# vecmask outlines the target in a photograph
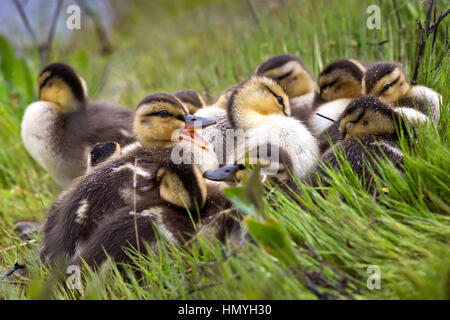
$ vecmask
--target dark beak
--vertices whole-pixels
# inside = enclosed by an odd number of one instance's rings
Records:
[[[237,165],[229,165],[213,170],[208,170],[204,172],[203,176],[207,179],[214,181],[235,181],[236,173],[239,168]]]
[[[192,130],[198,129],[202,129],[217,123],[216,119],[201,117],[193,115],[187,115],[185,116],[184,117],[185,125],[185,129]]]

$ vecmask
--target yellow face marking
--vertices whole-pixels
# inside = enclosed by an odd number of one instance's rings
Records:
[[[319,77],[318,82],[320,88],[326,83],[334,83],[333,85],[322,89],[321,94],[322,99],[329,101],[335,100],[343,98],[356,98],[362,96],[362,86],[361,82],[356,79],[351,75],[341,69],[337,69],[330,73],[331,74],[326,74]]]
[[[77,101],[73,94],[71,89],[68,84],[59,77],[55,76],[47,81],[45,85],[40,89],[39,96],[40,100],[54,103],[56,108],[58,112],[71,112],[76,110],[77,106]],[[51,76],[50,72],[45,72],[38,80],[40,86],[47,78]]]
[[[379,80],[374,87],[369,93],[371,95],[375,95],[380,97],[380,99],[387,103],[392,103],[402,98],[409,92],[410,88],[409,84],[407,83],[406,78],[403,72],[399,68],[395,68],[390,74],[388,74]]]
[[[236,95],[234,99],[234,104],[232,107],[232,111],[239,126],[246,130],[256,126],[262,121],[264,121],[264,116],[275,115],[290,115],[291,111],[288,97],[282,88],[272,80],[267,78],[256,78],[244,83],[243,86]],[[277,97],[281,98],[284,106],[277,100]]]
[[[346,116],[341,120],[340,125],[341,132],[345,133],[344,139],[349,139],[357,137],[361,138],[365,136],[372,135],[391,134],[395,132],[395,128],[393,123],[393,119],[383,113],[372,110],[368,110],[358,109],[357,112],[351,114]],[[364,111],[364,113],[361,117],[361,115]]]
[[[136,112],[134,119],[133,126],[135,134],[143,146],[159,146],[168,145],[178,142],[176,141],[171,141],[173,132],[178,129],[184,128],[185,122],[177,118],[187,115],[187,111],[184,109],[178,108],[166,102],[156,102],[140,106]],[[157,113],[165,109],[171,115],[166,117],[160,117]]]

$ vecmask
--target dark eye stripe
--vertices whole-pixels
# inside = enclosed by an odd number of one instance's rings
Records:
[[[274,78],[274,79],[279,80],[281,80],[287,77],[292,74],[293,70],[292,70],[288,72],[284,74],[283,74],[280,76]]]
[[[50,75],[40,84],[39,89],[40,90],[46,85],[51,78],[53,78],[53,75]]]
[[[321,90],[322,90],[329,87],[333,86],[337,81],[337,79],[335,80],[330,83],[324,83],[321,88]]]

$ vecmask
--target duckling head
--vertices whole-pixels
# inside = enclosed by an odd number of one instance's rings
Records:
[[[256,126],[268,120],[266,116],[277,115],[281,115],[290,116],[291,112],[289,99],[282,87],[275,81],[266,77],[254,76],[239,84],[230,97],[227,104],[227,111],[230,123],[235,127],[247,130]]]
[[[38,77],[39,93],[39,100],[53,103],[54,107],[58,112],[67,113],[72,112],[83,106],[87,98],[87,88],[85,80],[72,68],[66,64],[58,63],[53,63],[44,68]]]
[[[258,66],[253,75],[269,77],[280,83],[285,90],[288,96],[291,98],[297,97],[313,91],[316,87],[314,81],[302,63],[297,57],[285,54],[282,54],[269,58]]]
[[[195,132],[195,129],[200,129],[216,123],[215,119],[206,118],[190,115],[186,106],[173,95],[165,93],[156,93],[148,96],[139,103],[135,113],[133,124],[133,129],[136,136],[140,143],[145,147],[151,147],[170,146],[179,142],[179,140],[187,140],[206,148],[208,144],[202,137]],[[174,133],[178,133],[177,139],[173,139]]]
[[[174,93],[173,95],[179,99],[187,108],[189,112],[189,114],[195,114],[199,109],[203,108],[206,104],[202,96],[197,92],[193,90],[189,89],[185,90],[181,90]]]
[[[169,160],[168,160],[157,170],[157,180],[159,183],[159,189],[161,198],[174,205],[192,210],[196,208],[201,209],[205,205],[207,198],[207,190],[206,183],[199,168],[195,165],[191,164],[176,164]]]
[[[389,62],[382,62],[374,64],[367,69],[364,79],[366,94],[378,96],[386,103],[392,103],[404,97],[409,92],[410,88],[404,73],[398,64]]]
[[[375,96],[365,96],[354,100],[348,105],[341,117],[340,124],[340,128],[344,139],[359,138],[370,135],[391,135],[396,133],[395,125],[398,123],[403,124],[401,117],[388,105]]]
[[[359,62],[351,59],[343,59],[334,62],[325,67],[325,69],[319,74],[318,83],[320,91],[320,96],[323,100],[328,101],[344,98],[356,98],[362,95],[363,91],[362,85],[365,69]]]

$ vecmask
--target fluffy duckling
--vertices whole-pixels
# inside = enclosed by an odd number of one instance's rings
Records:
[[[199,93],[195,91],[190,89],[185,89],[187,90],[181,90],[174,93],[172,94],[185,104],[186,108],[187,107],[190,114],[194,114],[202,108],[206,106],[206,104],[203,98]]]
[[[109,216],[119,208],[136,205],[145,206],[160,194],[155,185],[157,178],[156,172],[162,163],[170,159],[181,163],[184,157],[179,159],[179,155],[173,153],[174,148],[180,144],[196,144],[201,148],[206,147],[207,143],[193,129],[214,124],[215,120],[189,115],[186,107],[174,96],[164,93],[156,93],[147,97],[140,102],[136,110],[133,123],[134,131],[138,141],[122,149],[122,156],[97,167],[61,194],[49,210],[44,228],[41,250],[41,259],[52,264],[64,259],[68,259],[80,249],[101,221]],[[192,149],[186,149],[189,155]]]
[[[403,107],[416,109],[426,115],[431,114],[432,121],[437,123],[440,115],[440,105],[442,102],[442,96],[431,89],[423,86],[410,86],[407,81],[406,77],[399,64],[388,62],[383,62],[374,64],[368,68],[364,78],[366,94],[379,96],[383,101],[395,107]]]
[[[329,119],[338,119],[352,99],[359,97],[364,93],[362,84],[365,72],[365,67],[357,61],[352,59],[343,59],[334,62],[325,67],[320,74],[318,79],[319,91],[314,108],[308,120],[309,126],[312,132],[317,135],[327,129],[332,123]]]
[[[298,119],[306,122],[308,119],[315,103],[316,97],[316,85],[310,74],[302,63],[297,57],[291,55],[281,54],[270,58],[261,63],[255,70],[254,75],[268,77],[278,82],[285,90],[290,99],[291,109],[292,116]]]
[[[81,258],[91,266],[100,267],[107,259],[106,252],[112,260],[119,263],[131,261],[125,250],[129,247],[147,254],[147,246],[157,253],[158,249],[158,230],[164,238],[173,244],[180,245],[194,235],[196,228],[195,223],[198,219],[195,212],[197,209],[201,211],[205,206],[207,199],[207,186],[197,165],[174,164],[170,159],[161,165],[156,171],[154,188],[157,193],[145,203],[136,207],[128,206],[116,210],[109,219],[104,219],[83,247],[78,257],[75,258],[74,264],[81,264]],[[189,210],[194,221],[191,220],[190,215]]]
[[[23,142],[28,152],[40,165],[46,169],[57,184],[62,187],[68,186],[74,178],[78,177],[85,173],[88,153],[92,146],[98,143],[112,140],[118,142],[122,145],[132,142],[134,138],[131,129],[131,111],[107,103],[87,101],[87,88],[85,82],[77,72],[67,65],[59,63],[55,63],[46,67],[41,73],[38,79],[39,87],[39,101],[33,103],[27,107],[21,125],[21,133]]]
[[[236,142],[234,161],[241,159],[243,154],[253,150],[257,151],[259,160],[265,157],[260,155],[267,155],[266,159],[273,159],[276,163],[283,149],[289,152],[290,165],[289,169],[292,173],[301,178],[314,166],[318,154],[317,141],[300,121],[290,116],[291,111],[289,99],[282,87],[272,79],[265,77],[253,76],[240,84],[231,95],[227,105],[229,121],[235,130],[233,139],[227,139],[232,142]],[[227,149],[234,150],[234,144],[227,143]]]
[[[356,99],[351,102],[342,115],[339,125],[343,141],[339,143],[334,147],[327,150],[322,156],[322,162],[327,163],[339,170],[339,157],[335,154],[336,150],[345,151],[345,156],[353,170],[360,178],[367,187],[372,181],[372,176],[369,169],[369,165],[375,170],[374,162],[378,159],[383,159],[384,155],[399,168],[403,161],[403,154],[398,144],[399,137],[397,129],[406,132],[407,128],[407,122],[413,122],[424,117],[419,113],[406,115],[396,111],[378,98],[373,96],[366,96]],[[327,175],[320,167],[317,171],[322,184],[329,186],[329,181],[326,181]]]

